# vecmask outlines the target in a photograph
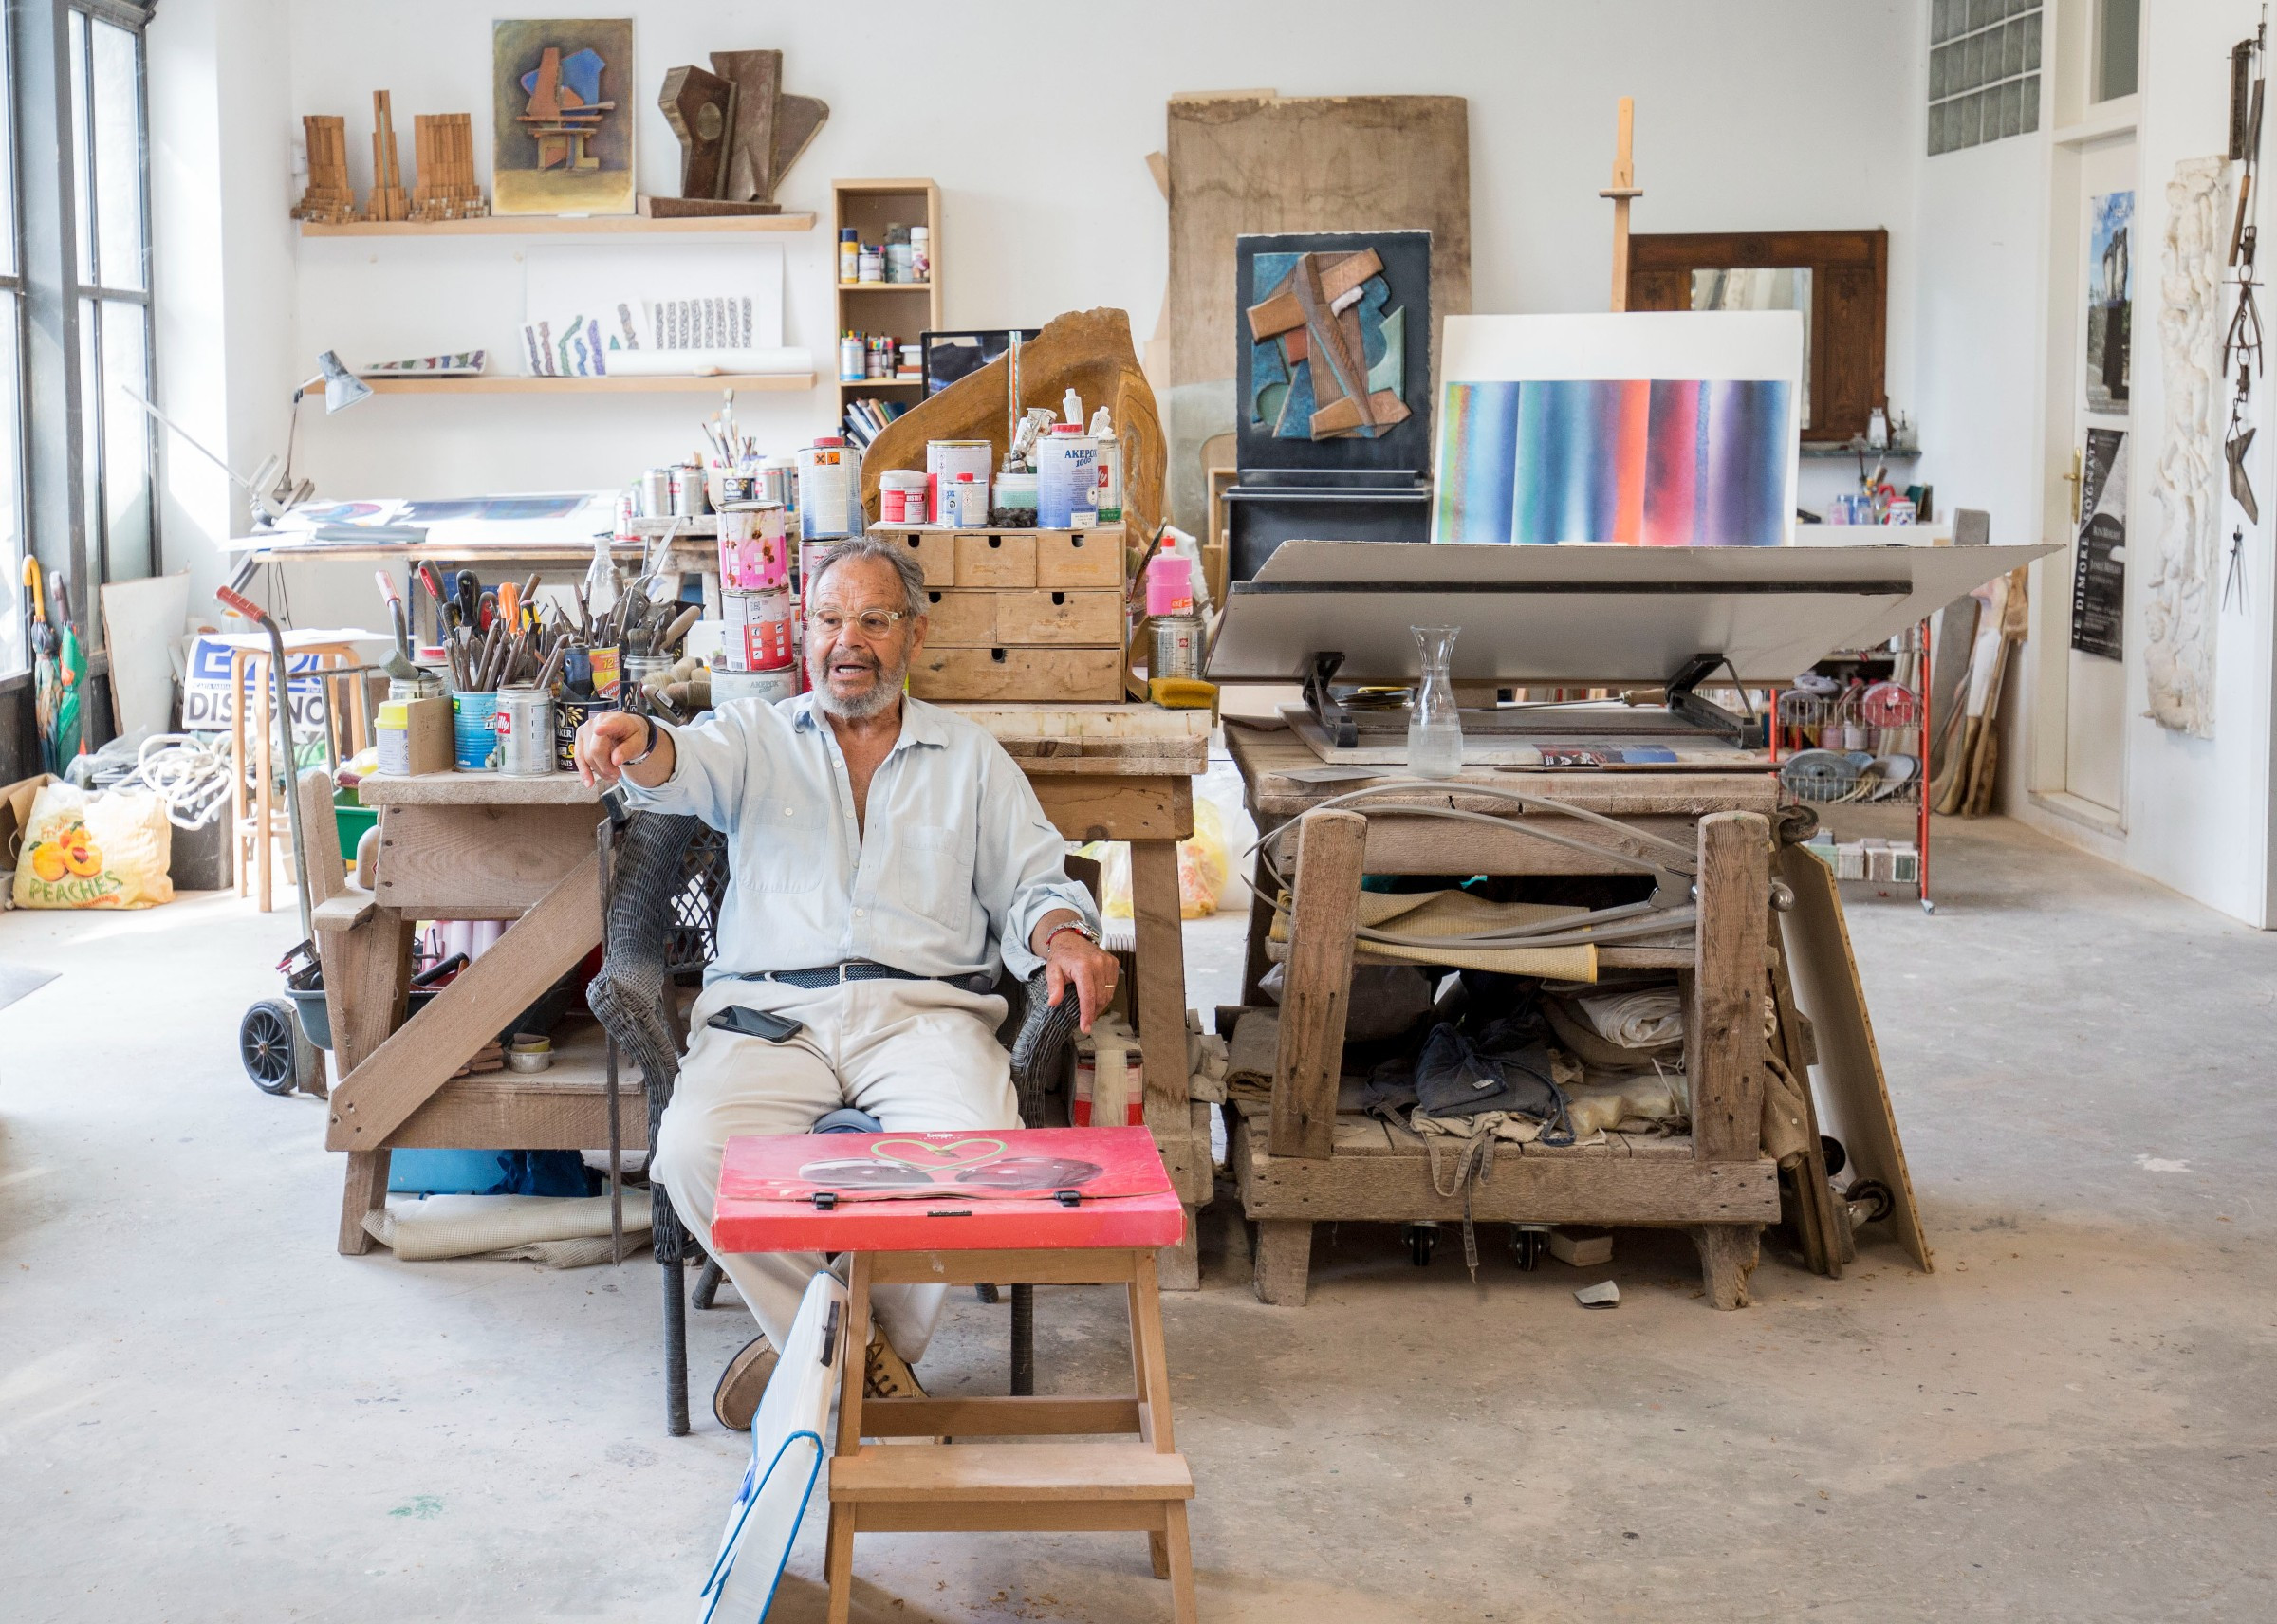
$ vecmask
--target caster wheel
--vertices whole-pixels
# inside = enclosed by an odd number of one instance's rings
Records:
[[[1828,1177],[1838,1176],[1847,1166],[1847,1152],[1840,1140],[1830,1135],[1822,1134],[1821,1140],[1823,1154]]]
[[[1430,1264],[1437,1236],[1437,1225],[1434,1223],[1417,1223],[1405,1226],[1404,1236],[1409,1245],[1413,1264],[1417,1267],[1425,1267]]]
[[[1520,1227],[1513,1229],[1511,1237],[1511,1249],[1516,1265],[1522,1270],[1530,1271],[1537,1270],[1548,1251],[1548,1233],[1546,1229],[1529,1227]]]
[[[1894,1198],[1889,1189],[1879,1180],[1862,1179],[1852,1182],[1845,1198],[1856,1225],[1885,1221],[1894,1211]]]
[[[242,1017],[238,1038],[241,1061],[253,1084],[271,1096],[288,1096],[297,1085],[296,1051],[298,1046],[297,1014],[290,1001],[280,998],[254,1003]]]

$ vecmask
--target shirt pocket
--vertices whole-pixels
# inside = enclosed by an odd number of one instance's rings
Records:
[[[738,868],[734,880],[756,891],[781,895],[816,891],[836,868],[830,844],[829,818],[824,808],[776,798],[761,799],[758,818],[746,817],[742,832],[750,861]]]
[[[951,826],[912,824],[895,831],[899,896],[904,906],[912,912],[934,920],[953,935],[966,931],[972,900],[973,840]]]

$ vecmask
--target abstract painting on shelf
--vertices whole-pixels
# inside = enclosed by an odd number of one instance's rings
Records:
[[[1599,316],[1449,317],[1436,449],[1433,541],[1450,543],[1686,545],[1780,545],[1791,538],[1799,439],[1798,406],[1803,347],[1802,317],[1792,312],[1642,312]]]
[[[628,94],[632,70],[632,21],[621,19],[508,19],[493,23],[493,212],[498,214],[631,214],[635,208],[634,135],[637,115]]]

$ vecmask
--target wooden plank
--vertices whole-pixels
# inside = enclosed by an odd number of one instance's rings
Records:
[[[570,870],[592,857],[600,808],[581,803],[566,804],[388,805],[381,811],[377,900],[410,916],[511,920],[532,907]]]
[[[1281,1004],[1270,1139],[1275,1155],[1324,1158],[1330,1155],[1351,973],[1354,921],[1368,821],[1357,813],[1331,811],[1308,815],[1301,824],[1302,870],[1294,887],[1290,944]]]
[[[392,1157],[387,1150],[365,1153],[350,1153],[346,1159],[342,1217],[336,1250],[342,1256],[363,1255],[376,1243],[363,1226],[364,1216],[384,1208]]]
[[[1373,874],[1617,874],[1640,872],[1634,866],[1593,852],[1579,852],[1531,833],[1545,827],[1561,837],[1584,841],[1599,852],[1638,854],[1638,844],[1594,823],[1552,814],[1528,814],[1509,818],[1506,829],[1422,815],[1402,816],[1371,803],[1364,871]],[[1696,819],[1656,815],[1625,819],[1645,832],[1690,846],[1694,842]],[[1284,831],[1280,858],[1286,866],[1290,835]]]
[[[1034,779],[1031,784],[1045,812],[1065,839],[1076,841],[1111,840],[1183,840],[1193,835],[1192,783],[1187,777],[1128,779],[1110,776],[1068,775]]]
[[[1208,771],[1208,746],[1205,736],[1115,738],[1096,740],[1060,737],[1001,740],[1002,748],[1030,776],[1042,774],[1109,773],[1136,776],[1171,775],[1190,777]]]
[[[1933,1255],[1923,1228],[1835,880],[1828,866],[1799,847],[1786,847],[1779,856],[1780,873],[1795,895],[1794,905],[1782,920],[1798,1007],[1812,1024],[1819,1059],[1812,1072],[1825,1129],[1843,1143],[1858,1176],[1879,1180],[1891,1190],[1895,1209],[1888,1224],[1906,1253],[1925,1273],[1934,1270]]]
[[[1010,532],[957,532],[954,537],[954,582],[958,587],[1009,588],[1032,588],[1037,584],[1036,570],[1037,537],[1031,533]]]
[[[363,1150],[378,1147],[465,1061],[597,943],[601,930],[596,853],[591,851],[489,950],[457,976],[417,1018],[398,1028],[366,1061],[345,1076],[331,1100],[328,1149]]]
[[[342,932],[320,931],[316,938],[326,988],[326,1009],[334,1042],[333,1061],[337,1076],[342,1080],[378,1049],[401,1020],[411,969],[413,921],[390,910],[375,909],[358,928]],[[343,1255],[362,1255],[374,1243],[362,1225],[363,1215],[383,1206],[390,1156],[384,1149],[350,1153],[345,1171],[338,1248]]]
[[[923,648],[913,660],[909,675],[910,692],[922,699],[1037,700],[1108,700],[1121,695],[1122,656],[1120,648],[1018,648],[1000,645],[989,648]]]
[[[1081,742],[1176,738],[1200,740],[1206,750],[1213,727],[1208,712],[1166,710],[1145,703],[1107,703],[1103,704],[947,702],[942,706],[981,727],[1003,743],[1048,738]]]
[[[1749,1306],[1748,1282],[1760,1260],[1760,1227],[1750,1224],[1717,1224],[1694,1227],[1691,1231],[1700,1257],[1706,1296],[1712,1307],[1729,1312]]]
[[[864,1426],[873,1437],[949,1435],[957,1438],[1137,1433],[1139,1430],[1139,1402],[1136,1396],[1093,1396],[953,1397],[916,1399],[869,1399],[864,1406]]]
[[[461,1148],[598,1150],[607,1147],[609,1136],[606,1096],[598,1091],[537,1090],[524,1086],[528,1080],[509,1070],[451,1080],[420,1105],[388,1136],[387,1148]],[[647,1107],[640,1087],[620,1083],[620,1116],[622,1148],[628,1153],[643,1153],[647,1148]]]
[[[1139,1398],[1141,1435],[1164,1457],[1176,1451],[1168,1361],[1160,1315],[1155,1256],[1149,1252],[1138,1254],[1136,1276],[1127,1288],[1128,1315],[1132,1345],[1134,1375]]]
[[[756,374],[615,375],[588,377],[527,377],[514,375],[367,377],[363,379],[375,394],[550,395],[695,394],[732,389],[740,393],[811,392],[818,378],[814,371]]]
[[[1699,1223],[1774,1223],[1780,1212],[1774,1162],[1703,1164],[1685,1154],[1554,1157],[1524,1155],[1516,1145],[1498,1145],[1490,1175],[1471,1190],[1473,1219],[1484,1221],[1686,1227]],[[1416,1139],[1405,1153],[1331,1156],[1322,1159],[1276,1156],[1267,1152],[1252,1121],[1237,1126],[1231,1154],[1246,1216],[1260,1225],[1261,1264],[1268,1223],[1458,1221],[1465,1211],[1464,1195],[1439,1196],[1433,1183],[1428,1155]]]
[[[1169,1513],[1184,1510],[1182,1501],[1166,1500],[1051,1502],[935,1503],[833,1504],[832,1526],[842,1515],[859,1518],[859,1532],[1086,1532],[1154,1531],[1165,1528]]]
[[[1765,975],[1762,932],[1768,906],[1769,827],[1766,820],[1754,813],[1724,812],[1704,817],[1699,826],[1698,908],[1693,1003],[1687,1016],[1691,1068],[1688,1072],[1695,1152],[1704,1162],[1755,1162],[1760,1151]]]
[[[299,773],[296,788],[300,799],[301,834],[308,889],[308,903],[312,911],[346,890],[345,871],[332,800],[334,787],[330,774],[319,768]]]
[[[876,1284],[910,1283],[976,1284],[981,1283],[1122,1284],[1134,1278],[1138,1258],[1147,1254],[1125,1247],[1097,1247],[1050,1250],[997,1249],[864,1254],[873,1258],[872,1278]]]
[[[1157,1135],[1183,1139],[1190,1135],[1184,964],[1177,875],[1177,845],[1174,840],[1133,840],[1130,850],[1136,948],[1133,999],[1146,1078],[1145,1116]]]
[[[486,771],[454,771],[408,777],[373,774],[360,781],[359,795],[366,806],[580,804],[598,807],[602,789],[583,785],[575,772],[519,777]],[[525,555],[514,554],[518,563]]]
[[[320,934],[351,931],[370,917],[377,904],[373,893],[354,892],[349,894],[331,897],[317,906],[312,914],[313,929]]]
[[[817,217],[811,211],[770,214],[666,218],[639,215],[483,216],[425,221],[299,221],[300,233],[303,237],[498,235],[570,234],[706,234],[765,232],[804,232],[813,230]]]
[[[1142,1442],[911,1445],[862,1448],[855,1455],[832,1460],[829,1495],[834,1502],[912,1501],[990,1502],[1053,1499],[1070,1502],[1185,1499],[1193,1497],[1193,1477],[1183,1457]]]

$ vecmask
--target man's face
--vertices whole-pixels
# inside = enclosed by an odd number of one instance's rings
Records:
[[[899,697],[911,659],[922,643],[926,622],[922,616],[900,615],[881,633],[867,632],[860,622],[862,616],[905,611],[907,603],[901,576],[891,564],[880,559],[860,558],[827,570],[805,606],[807,668],[822,709],[831,713],[860,720],[884,711]],[[824,624],[832,616],[842,622],[835,631]]]

